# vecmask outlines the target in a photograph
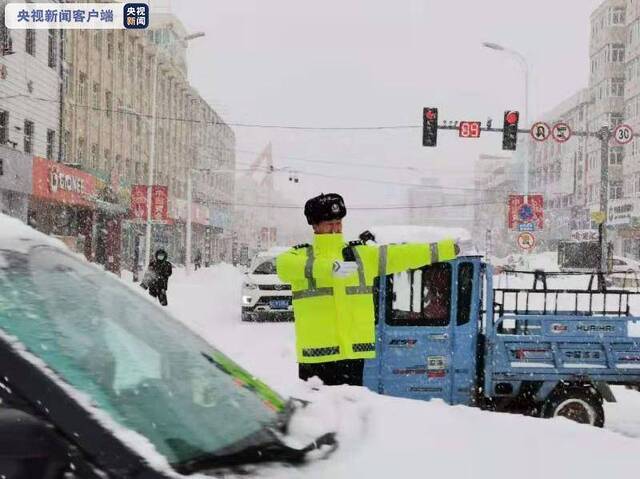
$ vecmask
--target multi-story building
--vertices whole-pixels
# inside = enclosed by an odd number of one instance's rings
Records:
[[[503,257],[516,249],[515,242],[511,241],[507,225],[508,194],[519,190],[522,185],[519,174],[520,166],[511,156],[499,155],[481,154],[475,164],[474,169],[474,184],[473,221],[472,232],[478,247],[482,253]]]
[[[6,145],[16,150],[35,156],[57,160],[60,129],[60,34],[60,30],[38,30],[34,29],[14,30],[7,29],[4,24],[4,8],[8,2],[0,0],[0,145]]]
[[[222,209],[230,215],[231,201],[224,202],[223,193],[233,198],[233,170],[235,166],[235,141],[233,132],[189,84],[186,57],[186,32],[180,21],[172,14],[156,14],[148,31],[119,30],[104,31],[65,30],[64,55],[63,120],[64,126],[62,161],[94,175],[106,189],[109,185],[119,191],[117,205],[107,205],[105,213],[112,214],[127,211],[131,185],[147,185],[153,153],[153,184],[167,186],[170,224],[153,226],[152,247],[162,246],[168,249],[171,258],[178,263],[184,260],[188,200],[192,199],[193,250],[212,253],[203,243],[214,239],[209,228],[213,209],[222,204]],[[121,221],[124,251],[127,260],[131,259],[136,239],[145,232],[140,222]],[[190,199],[188,189],[189,174],[194,181]],[[102,221],[98,217],[93,228],[100,231]],[[216,174],[213,170],[225,169],[227,174]]]
[[[593,134],[605,125],[612,129],[629,117],[632,103],[629,98],[636,95],[629,86],[630,68],[629,64],[631,43],[630,10],[638,10],[633,0],[605,0],[592,13],[590,19],[591,28],[589,52],[590,60],[589,88],[581,90],[541,118],[551,125],[560,121],[567,123],[573,131],[586,131]],[[573,136],[567,143],[559,144],[550,139],[531,148],[531,161],[530,190],[543,193],[545,197],[545,230],[538,233],[548,240],[549,247],[553,248],[557,240],[569,238],[576,230],[593,230],[597,226],[591,222],[590,213],[602,210],[601,189],[604,169],[601,164],[601,141],[592,134],[588,137]],[[630,155],[632,146],[626,148],[611,141],[609,145],[606,182],[608,193],[607,204],[614,207],[623,200],[631,179],[625,154]],[[612,229],[608,238],[615,244],[617,249],[621,248],[618,230]],[[610,226],[618,226],[609,217],[608,222]],[[633,37],[633,42],[637,42],[637,32]]]
[[[590,57],[590,70],[589,85],[591,100],[588,111],[588,131],[595,132],[604,126],[612,128],[623,122],[625,111],[625,63],[627,59],[626,50],[626,12],[627,2],[623,0],[606,0],[591,14]],[[585,192],[586,207],[591,212],[600,211],[605,208],[601,203],[601,194],[602,180],[607,182],[608,196],[607,203],[616,202],[623,197],[623,172],[624,148],[611,142],[609,146],[608,171],[607,177],[603,178],[601,160],[601,141],[591,136],[587,142],[586,162],[584,170],[586,175]],[[616,232],[612,230],[609,239],[616,243]]]
[[[572,229],[585,229],[584,218],[589,218],[587,196],[588,187],[594,183],[587,181],[589,166],[586,160],[588,141],[587,136],[575,136],[567,142],[559,143],[549,139],[543,142],[532,142],[531,148],[530,183],[530,192],[542,194],[544,198],[545,214],[544,228],[536,233],[536,237],[544,242],[548,248],[554,249],[558,241],[569,237]],[[548,124],[565,123],[574,131],[586,131],[588,127],[591,102],[590,90],[585,88],[560,104],[550,112],[543,116],[541,120]]]
[[[60,32],[56,30],[10,30],[5,27],[4,12],[7,1],[0,1],[0,211],[6,212],[27,221],[28,203],[32,185],[32,158],[36,156],[55,160],[59,158],[59,145],[61,129],[60,104],[61,71],[60,52]]]
[[[640,141],[636,138],[624,147],[624,160],[623,167],[624,181],[623,198],[610,200],[609,217],[609,223],[617,224],[617,233],[616,250],[628,256],[636,258],[640,257]],[[633,128],[634,133],[640,132],[640,4],[636,1],[627,1],[625,16],[626,20],[625,93],[625,115],[624,122]]]

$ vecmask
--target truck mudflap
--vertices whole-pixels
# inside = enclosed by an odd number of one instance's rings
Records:
[[[616,398],[611,389],[607,383],[602,381],[594,381],[593,384],[594,388],[598,391],[604,400],[608,402],[617,402]]]

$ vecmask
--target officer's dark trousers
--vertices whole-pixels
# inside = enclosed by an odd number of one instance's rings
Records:
[[[352,360],[345,360],[311,364],[299,363],[299,379],[306,380],[316,376],[322,380],[325,385],[340,385],[344,384],[362,386],[364,359],[356,359]]]

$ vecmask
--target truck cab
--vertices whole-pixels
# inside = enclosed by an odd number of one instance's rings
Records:
[[[520,286],[493,287],[493,267],[477,256],[466,256],[414,270],[379,278],[376,295],[377,354],[375,359],[365,361],[363,381],[365,386],[382,394],[424,400],[441,399],[448,403],[547,417],[562,415],[580,422],[600,426],[604,424],[603,400],[616,401],[608,384],[639,385],[640,381],[640,318],[631,315],[630,306],[639,293],[623,289],[608,289],[603,277],[593,274],[582,279],[583,284],[577,289],[576,280],[570,273],[519,272],[512,282]]]
[[[382,394],[426,400],[436,398],[442,399],[451,404],[475,404],[478,384],[478,349],[482,341],[479,328],[482,305],[480,298],[482,294],[482,265],[479,257],[467,257],[381,278],[377,298],[377,358],[366,362],[363,376],[365,386]]]

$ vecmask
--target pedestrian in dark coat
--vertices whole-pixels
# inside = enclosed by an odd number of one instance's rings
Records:
[[[151,260],[144,278],[141,284],[142,287],[149,290],[149,294],[153,297],[157,297],[161,305],[165,306],[169,303],[167,301],[168,279],[172,273],[172,264],[167,260],[168,256],[165,250],[160,249],[155,252],[155,259]]]

